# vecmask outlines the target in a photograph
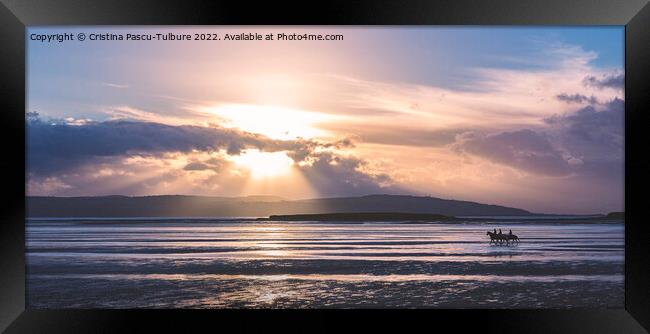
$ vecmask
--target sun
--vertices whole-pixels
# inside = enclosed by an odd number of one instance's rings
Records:
[[[259,179],[264,178],[275,177],[289,174],[294,163],[294,161],[283,152],[261,152],[256,149],[250,149],[242,152],[240,155],[232,157],[233,161],[239,166],[243,167],[250,172],[251,177]]]
[[[206,111],[221,118],[221,125],[267,136],[271,138],[284,140],[293,139],[300,137],[305,138],[310,138],[327,135],[328,132],[320,129],[315,125],[321,122],[332,120],[334,116],[328,115],[321,113],[274,106],[256,105],[225,104],[219,106],[207,108]]]

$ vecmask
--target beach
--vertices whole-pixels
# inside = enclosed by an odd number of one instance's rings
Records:
[[[494,218],[478,221],[470,219],[451,222],[363,222],[257,221],[253,219],[181,219],[142,218],[122,219],[30,219],[27,223],[27,301],[30,308],[326,308],[620,308],[624,305],[624,225],[621,220],[581,221],[562,220],[544,221]],[[506,234],[510,229],[522,239],[518,245],[504,246],[490,245],[486,232],[501,228]]]

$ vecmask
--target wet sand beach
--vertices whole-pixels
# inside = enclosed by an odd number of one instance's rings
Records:
[[[411,224],[378,222],[350,223],[256,221],[252,220],[140,219],[89,221],[59,219],[55,220],[29,220],[27,226],[27,294],[29,307],[36,308],[398,308],[618,308],[624,305],[624,224],[620,221],[584,222],[495,220]],[[513,230],[522,240],[518,246],[491,246],[485,232],[492,229]]]

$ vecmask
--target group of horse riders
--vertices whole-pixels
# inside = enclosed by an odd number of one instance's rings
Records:
[[[490,238],[490,243],[494,242],[497,243],[502,243],[505,241],[507,245],[511,239],[514,242],[519,242],[519,238],[511,232],[513,231],[511,230],[510,229],[508,234],[503,234],[501,229],[499,229],[498,234],[496,229],[496,227],[493,232],[488,231],[487,234]]]

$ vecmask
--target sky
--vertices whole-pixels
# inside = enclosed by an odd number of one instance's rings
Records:
[[[271,195],[289,199],[387,194],[405,194],[465,200],[516,207],[534,212],[589,214],[624,210],[624,27],[35,27],[27,29],[27,195],[70,196],[183,194],[221,196]],[[32,34],[74,33],[125,33],[212,33],[219,34],[260,33],[341,34],[344,40],[328,41],[90,41],[39,42],[30,38]]]

